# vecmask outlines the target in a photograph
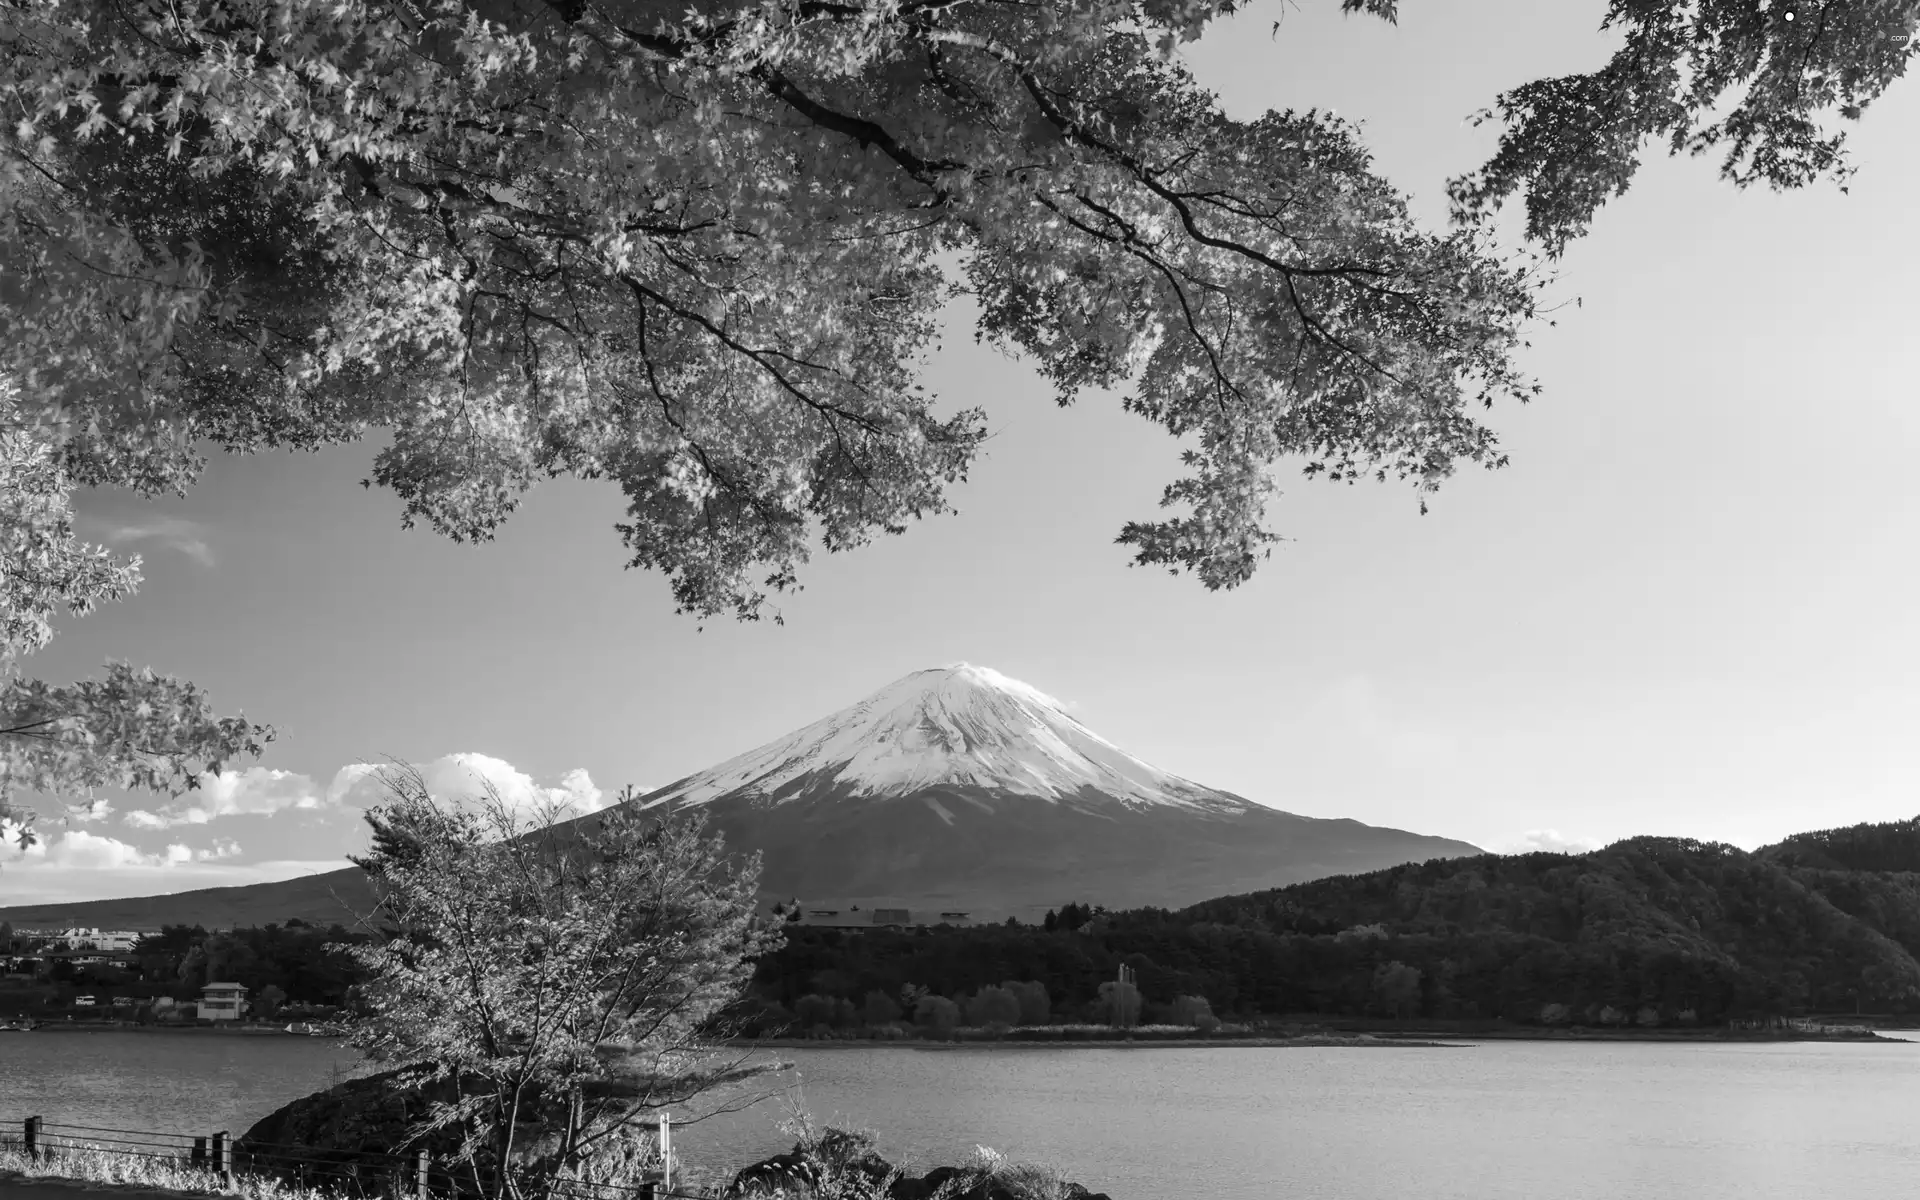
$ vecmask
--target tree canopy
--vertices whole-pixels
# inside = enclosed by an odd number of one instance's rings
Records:
[[[1266,517],[1283,463],[1334,480],[1396,477],[1431,491],[1460,466],[1505,462],[1479,406],[1536,392],[1515,361],[1551,261],[1630,180],[1648,143],[1722,155],[1725,178],[1786,188],[1849,170],[1834,119],[1853,119],[1905,70],[1920,0],[1833,0],[1803,12],[1788,4],[1612,0],[1605,19],[1626,45],[1600,70],[1516,87],[1483,114],[1504,128],[1492,160],[1452,183],[1453,228],[1422,230],[1347,122],[1317,110],[1231,119],[1172,52],[1242,6],[1227,0],[12,0],[1,10],[0,373],[19,387],[4,422],[45,514],[74,486],[119,485],[152,497],[190,487],[209,449],[316,448],[387,431],[371,476],[400,496],[405,514],[460,540],[487,539],[541,477],[610,478],[629,501],[619,532],[632,565],[665,572],[683,612],[757,618],[819,546],[842,551],[941,511],[987,435],[980,410],[946,411],[920,380],[946,302],[963,292],[977,304],[979,336],[1028,357],[1067,404],[1087,389],[1118,389],[1126,408],[1185,441],[1184,474],[1163,489],[1165,514],[1120,528],[1135,560],[1229,589],[1249,579],[1276,539]],[[24,614],[126,594],[131,568],[71,543],[52,516],[47,575],[5,589]],[[259,740],[204,720],[176,750],[218,760]],[[1501,251],[1489,221],[1515,195],[1539,254]],[[1395,0],[1342,0],[1344,12],[1395,20]]]
[[[77,540],[70,501],[72,480],[45,432],[19,420],[17,391],[0,376],[0,819],[12,824],[22,847],[33,844],[32,813],[12,801],[15,789],[68,794],[102,787],[141,788],[177,794],[196,786],[201,771],[219,771],[225,758],[259,753],[274,731],[239,717],[217,717],[204,693],[190,682],[111,662],[104,678],[57,686],[22,676],[18,661],[50,642],[56,615],[83,616],[101,602],[130,595],[139,581],[139,559],[117,560],[106,550]]]
[[[490,1179],[483,1196],[544,1196],[555,1178],[570,1177],[632,1131],[646,1114],[767,1069],[711,1050],[709,1025],[745,988],[758,957],[780,944],[779,925],[754,916],[758,859],[735,865],[698,819],[650,820],[621,807],[566,825],[553,810],[526,820],[515,815],[491,786],[477,806],[437,800],[415,770],[383,774],[390,800],[367,815],[377,835],[369,855],[353,860],[372,876],[380,902],[370,918],[387,936],[342,948],[365,972],[353,1042],[377,1061],[412,1069],[399,1078],[411,1086],[434,1081],[450,1088],[433,1100],[423,1131],[449,1130],[462,1135],[459,1159]]]

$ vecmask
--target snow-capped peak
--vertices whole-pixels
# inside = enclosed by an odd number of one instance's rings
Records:
[[[875,797],[903,795],[946,784],[1054,799],[1095,792],[1128,805],[1171,805],[1219,810],[1244,810],[1246,802],[1156,769],[1094,734],[1045,693],[991,669],[962,662],[910,674],[858,702],[775,741],[683,780],[648,800],[646,807],[696,805],[733,794],[778,802],[793,795],[792,785],[811,779],[831,779],[835,789],[849,795]]]

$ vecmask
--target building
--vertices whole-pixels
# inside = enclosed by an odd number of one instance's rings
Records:
[[[34,939],[49,942],[52,949],[123,953],[131,952],[143,935],[140,931],[126,930],[104,930],[93,928],[70,927],[57,930],[15,930],[16,940]]]
[[[967,912],[942,912],[938,914],[901,908],[876,908],[864,910],[856,907],[846,909],[816,908],[803,909],[798,923],[804,926],[847,929],[908,928],[924,929],[937,924],[958,925],[972,924]]]
[[[202,990],[202,996],[197,1009],[197,1016],[202,1019],[223,1020],[238,1020],[244,1013],[246,987],[234,983],[210,982]]]

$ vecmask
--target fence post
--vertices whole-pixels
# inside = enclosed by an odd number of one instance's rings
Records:
[[[189,1160],[190,1164],[197,1166],[204,1166],[208,1158],[208,1139],[204,1136],[198,1136],[193,1139],[193,1144]]]
[[[213,1169],[219,1174],[223,1186],[231,1186],[233,1181],[232,1156],[232,1146],[229,1131],[219,1131],[212,1136]]]
[[[39,1146],[39,1138],[42,1118],[38,1116],[28,1116],[24,1122],[24,1151],[26,1156],[30,1161],[36,1159]]]
[[[415,1196],[420,1200],[425,1200],[428,1194],[429,1151],[423,1147],[417,1153],[416,1179]]]
[[[637,1200],[657,1200],[658,1195],[655,1182],[649,1178],[641,1181],[638,1186]]]
[[[663,1110],[659,1116],[658,1130],[662,1164],[662,1173],[661,1178],[662,1190],[671,1191],[671,1141],[670,1130],[671,1124],[670,1115]]]

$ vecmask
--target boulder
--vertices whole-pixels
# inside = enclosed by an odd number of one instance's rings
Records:
[[[862,1182],[869,1193],[877,1195],[894,1168],[873,1152],[871,1138],[838,1130],[830,1130],[814,1144],[797,1143],[793,1151],[761,1161],[737,1172],[726,1192],[729,1197],[770,1197],[813,1192],[830,1176]]]
[[[919,1179],[901,1178],[890,1193],[889,1200],[930,1200],[946,1187],[948,1200],[1042,1200],[1041,1195],[1020,1187],[1011,1179],[968,1168],[947,1166],[935,1168]],[[1047,1193],[1044,1200],[1051,1200],[1057,1195],[1060,1200],[1111,1200],[1105,1193],[1092,1193],[1081,1184],[1066,1182],[1059,1193]]]
[[[874,1152],[871,1138],[832,1129],[815,1143],[797,1143],[792,1151],[758,1162],[738,1172],[724,1193],[730,1200],[748,1200],[755,1197],[804,1197],[829,1189],[836,1196],[865,1196],[877,1200],[1056,1200],[1111,1200],[1104,1193],[1093,1193],[1077,1183],[1066,1183],[1059,1192],[1021,1187],[1021,1170],[997,1174],[974,1168],[947,1166],[932,1169],[922,1176],[896,1174],[895,1168]],[[822,1185],[837,1179],[842,1186],[826,1189]]]
[[[412,1128],[426,1117],[433,1095],[415,1073],[404,1068],[351,1080],[291,1102],[258,1121],[234,1143],[235,1167],[296,1182],[351,1189],[357,1184],[372,1193],[398,1178],[410,1180],[417,1167],[416,1153],[423,1148],[443,1162],[458,1148],[459,1135],[446,1130],[424,1139],[415,1137]]]
[[[494,1176],[493,1154],[483,1149],[471,1163],[450,1167],[458,1155],[463,1135],[453,1128],[418,1135],[436,1100],[452,1099],[452,1084],[431,1079],[423,1066],[415,1065],[351,1080],[291,1102],[258,1121],[234,1145],[235,1167],[293,1182],[329,1187],[344,1194],[384,1195],[396,1179],[411,1194],[421,1149],[429,1153],[429,1189],[436,1197],[474,1194],[476,1168],[484,1180]],[[558,1152],[560,1110],[543,1102],[537,1093],[525,1096],[516,1126],[516,1159],[521,1167],[542,1165]],[[603,1172],[631,1172],[641,1159],[639,1138],[633,1136],[603,1141],[589,1165]]]

